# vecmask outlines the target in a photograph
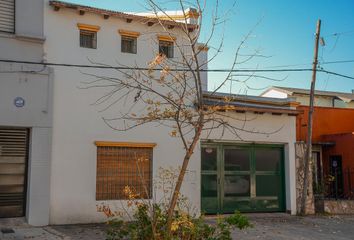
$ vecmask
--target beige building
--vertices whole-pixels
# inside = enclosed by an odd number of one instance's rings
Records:
[[[329,91],[315,91],[315,106],[324,107],[352,108],[354,108],[354,93],[335,92]],[[296,101],[300,103],[300,105],[308,106],[310,97],[310,90],[306,89],[293,88],[285,87],[271,87],[259,95],[263,97],[281,98],[285,98],[292,97],[296,99]]]

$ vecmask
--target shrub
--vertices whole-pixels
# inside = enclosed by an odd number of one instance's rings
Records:
[[[107,240],[123,240],[127,239],[136,240],[149,240],[153,239],[158,240],[211,240],[231,240],[231,233],[234,228],[243,229],[251,226],[251,225],[246,217],[237,212],[230,216],[224,217],[219,216],[216,222],[209,220],[208,222],[203,216],[197,217],[193,217],[187,213],[179,211],[175,212],[171,229],[171,236],[167,236],[166,226],[167,220],[167,211],[156,204],[152,205],[152,210],[148,204],[139,204],[136,209],[134,216],[135,220],[129,222],[118,219],[115,219],[108,222],[109,226],[107,233]]]
[[[162,198],[158,200],[154,199],[143,199],[129,186],[125,187],[123,193],[127,196],[126,207],[122,205],[123,211],[115,211],[111,210],[110,206],[103,204],[97,206],[97,210],[107,216],[110,220],[108,221],[107,240],[123,240],[127,239],[132,240],[200,240],[227,240],[231,239],[231,233],[234,228],[242,229],[251,226],[247,218],[236,211],[233,215],[223,217],[219,215],[216,221],[205,219],[204,215],[198,217],[190,212],[195,212],[184,195],[180,194],[177,203],[173,217],[170,231],[167,231],[167,222],[168,210],[171,193],[173,191],[177,176],[175,169],[164,169],[160,168],[158,174],[158,178],[155,180],[154,187],[163,193]],[[128,217],[129,221],[122,221]],[[129,214],[133,212],[132,216]]]

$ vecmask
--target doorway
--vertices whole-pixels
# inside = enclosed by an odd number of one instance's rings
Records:
[[[27,170],[29,139],[29,129],[23,128],[0,128],[0,218],[21,217],[25,215],[26,198]]]
[[[232,213],[236,210],[243,212],[285,212],[284,156],[283,146],[275,145],[259,145],[255,144],[249,145],[215,144],[203,144],[201,158],[201,197],[202,211],[207,214],[224,213]]]
[[[331,197],[335,198],[339,198],[343,196],[344,189],[343,188],[343,180],[342,161],[342,157],[341,155],[338,155],[334,156],[330,156],[330,170],[331,174],[334,178],[334,181],[332,181],[331,186]]]

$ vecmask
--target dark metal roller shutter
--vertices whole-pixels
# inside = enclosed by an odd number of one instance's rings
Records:
[[[2,32],[6,32],[13,33],[15,30],[15,0],[0,0],[0,31]]]
[[[28,129],[0,128],[0,217],[19,217],[24,216],[25,212],[26,182],[26,176],[28,145]]]

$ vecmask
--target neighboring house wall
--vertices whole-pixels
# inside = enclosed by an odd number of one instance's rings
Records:
[[[333,146],[325,148],[324,154],[324,158],[328,160],[330,156],[340,155],[342,156],[343,164],[342,166],[343,170],[350,168],[350,169],[354,170],[354,157],[353,153],[354,139],[354,133],[350,132],[351,133],[336,134],[324,136],[323,139],[329,142],[335,142],[335,146]],[[327,170],[329,167],[329,162],[328,163],[327,161],[325,166]]]
[[[0,39],[1,59],[7,59],[27,61],[41,61],[43,57],[43,46],[42,44],[44,39],[43,28],[43,0],[17,0],[15,6],[15,33],[0,32]]]
[[[342,133],[353,132],[354,130],[354,126],[353,122],[354,116],[354,109],[332,108],[320,107],[316,107],[314,112],[313,129],[313,142],[319,142],[323,141],[323,136],[325,135]],[[297,141],[306,141],[307,132],[308,112],[309,107],[303,106],[299,106],[298,109],[303,111],[303,114],[298,115],[297,120]]]
[[[347,173],[348,169],[353,169],[354,167],[353,149],[354,143],[354,138],[352,132],[354,132],[354,109],[340,108],[315,107],[314,111],[313,128],[313,143],[320,147],[320,159],[322,167],[320,166],[316,160],[315,164],[318,170],[318,176],[322,171],[323,175],[318,177],[325,179],[331,172],[330,162],[331,156],[341,156],[342,162],[342,166],[341,171],[343,171],[344,194],[349,193]],[[299,105],[298,110],[304,110],[303,114],[298,115],[297,120],[297,141],[306,141],[307,135],[308,109],[309,107]],[[326,189],[326,194],[333,194],[333,189],[329,190],[333,185],[325,182],[327,190]],[[351,178],[352,184],[354,187],[354,177],[352,173]],[[342,181],[338,181],[340,186]]]
[[[294,93],[290,93],[285,91],[275,89],[271,89],[260,95],[264,97],[282,98],[286,98],[290,97],[295,98],[297,102],[304,106],[309,106],[310,96],[307,94]],[[354,108],[354,102],[352,101],[346,102],[338,98],[330,96],[326,96],[316,95],[315,98],[314,105],[320,107],[326,107],[347,108]]]
[[[333,146],[329,146],[323,149],[323,157],[324,161],[323,165],[324,167],[324,171],[326,174],[331,173],[331,167],[330,158],[333,156],[340,156],[342,160],[342,176],[343,190],[345,195],[352,196],[354,189],[354,156],[353,152],[354,140],[354,132],[343,134],[336,134],[324,136],[324,140],[329,142],[333,142],[336,144]]]
[[[49,222],[49,191],[51,136],[51,102],[52,85],[51,70],[46,67],[23,64],[11,63],[0,63],[0,127],[25,127],[30,129],[30,138],[28,168],[28,176],[26,216],[29,224],[36,225],[47,225]],[[15,6],[15,30],[13,33],[9,32],[0,32],[0,39],[1,59],[9,60],[32,61],[42,61],[43,57],[43,0],[17,0]],[[15,107],[14,102],[15,97],[20,97],[26,101],[24,107]]]
[[[333,107],[333,97],[329,97],[317,96],[315,98],[314,105],[320,107]],[[295,97],[297,102],[301,103],[300,104],[300,105],[309,106],[309,101],[310,99],[308,95],[303,95],[295,94],[288,97]]]

